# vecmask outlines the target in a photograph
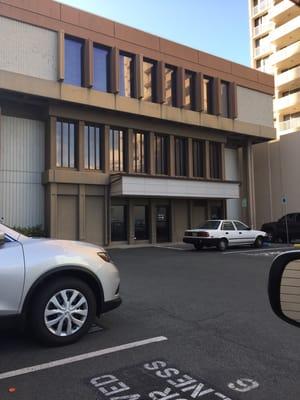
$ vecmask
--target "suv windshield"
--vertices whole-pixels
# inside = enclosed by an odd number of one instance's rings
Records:
[[[199,229],[218,229],[219,225],[220,225],[220,221],[218,220],[208,220],[210,221],[206,221],[203,225],[199,226]]]

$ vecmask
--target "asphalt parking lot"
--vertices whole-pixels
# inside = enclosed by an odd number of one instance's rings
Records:
[[[64,348],[42,348],[12,328],[0,327],[0,399],[31,400],[49,399],[96,400],[108,399],[121,400],[218,399],[295,400],[300,398],[300,386],[298,382],[300,370],[300,330],[281,321],[271,311],[267,296],[267,282],[269,267],[272,259],[285,249],[277,246],[259,250],[250,249],[231,249],[223,254],[211,249],[198,252],[187,246],[169,246],[162,248],[117,249],[109,251],[121,271],[123,305],[118,309],[102,317],[99,326],[78,343]]]

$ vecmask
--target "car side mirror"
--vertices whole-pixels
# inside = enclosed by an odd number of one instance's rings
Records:
[[[5,242],[5,234],[4,233],[0,231],[0,246],[4,244]]]
[[[269,276],[268,292],[271,306],[276,315],[287,323],[300,327],[300,251],[290,251],[292,252],[283,253],[274,260],[272,264]]]

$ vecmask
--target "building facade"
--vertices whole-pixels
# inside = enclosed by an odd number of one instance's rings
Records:
[[[249,0],[250,29],[251,37],[252,67],[274,75],[275,81],[274,114],[274,125],[277,131],[277,139],[267,144],[255,146],[254,157],[256,166],[255,171],[257,214],[257,224],[260,225],[265,222],[279,218],[287,212],[299,212],[299,202],[300,190],[299,185],[294,183],[298,181],[298,171],[300,166],[299,159],[296,149],[300,146],[300,7],[299,2],[288,0]],[[289,200],[285,203],[283,199]]]
[[[30,228],[40,224],[50,237],[81,240],[104,245],[119,243],[148,243],[180,241],[185,228],[198,225],[207,218],[240,218],[254,226],[256,219],[253,156],[253,145],[275,139],[272,117],[273,78],[268,75],[205,53],[49,0],[0,0],[0,218],[9,225]]]

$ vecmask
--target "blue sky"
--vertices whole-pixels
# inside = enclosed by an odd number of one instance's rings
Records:
[[[248,17],[248,0],[146,0],[60,0],[60,2],[82,9],[125,24],[201,50],[249,66],[250,62]]]

